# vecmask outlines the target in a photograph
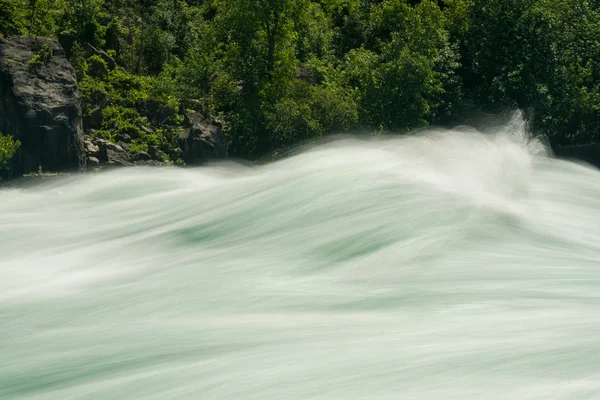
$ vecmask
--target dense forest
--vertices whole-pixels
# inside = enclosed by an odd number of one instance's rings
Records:
[[[547,135],[556,146],[594,142],[600,135],[600,0],[129,0],[0,0],[0,34],[52,37],[70,42],[69,58],[77,73],[87,133],[118,142],[125,133],[135,138],[130,151],[146,151],[149,145],[161,147],[163,159],[176,161],[177,153],[169,153],[187,109],[197,110],[220,123],[229,141],[230,155],[254,158],[299,141],[328,133],[356,130],[403,132],[428,125],[461,123],[468,114],[523,109],[535,133]],[[104,52],[108,57],[90,56],[82,49],[90,45]],[[143,129],[149,122],[160,129]]]

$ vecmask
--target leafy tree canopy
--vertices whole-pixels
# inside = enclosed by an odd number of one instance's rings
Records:
[[[234,155],[255,157],[301,140],[329,133],[361,128],[401,132],[428,124],[453,123],[470,111],[498,111],[517,107],[526,111],[536,133],[547,134],[556,145],[585,143],[600,139],[600,2],[593,0],[59,0],[0,0],[0,35],[72,36],[77,41],[71,54],[84,97],[84,110],[89,118],[100,107],[95,133],[116,140],[124,131],[137,129],[134,150],[161,145],[167,159],[185,108],[193,108],[222,121]],[[107,52],[119,65],[113,70],[84,53],[86,43]],[[161,126],[152,136],[138,129],[143,122]],[[148,103],[152,111],[165,117],[148,114]]]

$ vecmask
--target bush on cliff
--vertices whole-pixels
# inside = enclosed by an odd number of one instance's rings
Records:
[[[0,172],[5,171],[8,165],[8,161],[12,158],[17,150],[21,144],[18,140],[14,140],[14,138],[10,135],[4,135],[0,132]]]

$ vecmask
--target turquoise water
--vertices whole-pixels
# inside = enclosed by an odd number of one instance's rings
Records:
[[[341,139],[260,168],[227,163],[192,170],[136,168],[59,180],[29,188],[0,191],[0,399],[403,399],[520,399],[600,399],[600,171],[550,157],[539,141],[529,140],[519,119],[484,135],[471,129],[433,130],[411,137],[374,140]]]

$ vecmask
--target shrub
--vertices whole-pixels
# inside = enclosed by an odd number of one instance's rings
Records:
[[[8,135],[4,135],[0,132],[0,172],[6,170],[8,166],[8,162],[14,155],[17,150],[21,144],[18,140],[14,140],[12,136]]]
[[[43,65],[47,65],[50,59],[53,55],[53,51],[47,44],[43,44],[39,52],[31,58],[28,62],[28,67],[30,71],[35,71],[39,67]]]

